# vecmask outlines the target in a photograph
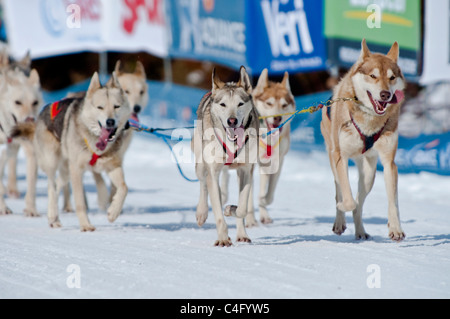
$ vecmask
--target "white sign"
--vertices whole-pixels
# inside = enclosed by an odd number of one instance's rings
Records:
[[[164,15],[163,0],[3,0],[3,4],[7,36],[11,55],[16,58],[22,57],[30,50],[32,58],[37,58],[83,51],[104,51],[109,50],[132,51],[146,51],[152,54],[162,57],[167,55],[167,48]]]
[[[424,46],[424,59],[423,74],[420,83],[424,85],[446,80],[450,80],[450,0],[427,0],[425,3],[425,23]]]

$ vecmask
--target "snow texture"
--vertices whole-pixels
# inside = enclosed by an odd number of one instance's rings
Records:
[[[198,183],[189,183],[181,177],[167,147],[161,140],[142,132],[136,133],[125,160],[125,176],[129,189],[123,212],[114,223],[109,223],[104,212],[98,210],[95,185],[91,173],[85,173],[85,184],[90,209],[89,218],[97,228],[95,232],[81,233],[75,213],[61,213],[62,229],[51,229],[47,223],[47,179],[39,172],[37,205],[42,217],[28,218],[23,216],[25,184],[25,156],[20,152],[19,169],[19,188],[22,193],[21,199],[6,199],[14,214],[0,217],[0,298],[166,298],[170,299],[263,298],[450,298],[450,214],[449,177],[423,173],[416,175],[399,175],[399,205],[402,225],[407,237],[401,244],[388,239],[387,222],[387,203],[382,171],[378,172],[374,187],[366,202],[363,217],[366,230],[373,237],[366,241],[355,241],[351,214],[347,215],[347,230],[341,237],[332,233],[335,212],[334,184],[326,153],[321,152],[306,154],[292,151],[288,154],[270,212],[275,222],[246,230],[253,243],[235,243],[235,218],[226,218],[234,245],[228,248],[213,247],[217,235],[212,211],[203,227],[196,226],[195,211],[199,194]],[[237,203],[237,184],[233,171],[230,180],[230,203]],[[193,164],[183,163],[183,169],[188,176],[195,177]],[[351,166],[349,175],[354,190],[357,182],[356,170]],[[259,185],[257,173],[254,185]]]

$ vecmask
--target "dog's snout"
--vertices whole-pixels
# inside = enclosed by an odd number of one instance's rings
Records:
[[[142,109],[143,108],[139,105],[135,105],[133,109],[134,111],[134,113],[139,113]]]
[[[115,127],[116,122],[115,119],[110,118],[106,120],[106,125],[108,128],[112,128]]]
[[[228,117],[227,123],[229,127],[233,127],[233,128],[237,126],[237,122],[238,122],[237,118],[234,118],[230,117],[229,119]]]
[[[391,93],[388,91],[381,91],[380,96],[382,101],[388,101],[391,97]]]
[[[280,116],[275,117],[273,118],[274,124],[279,125],[282,121],[282,117]]]

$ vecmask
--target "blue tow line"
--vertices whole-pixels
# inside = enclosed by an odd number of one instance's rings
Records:
[[[168,139],[172,140],[172,136],[158,132],[165,131],[172,131],[179,128],[151,128],[144,125],[140,123],[130,119],[129,122],[131,127],[137,131],[143,131],[154,135],[162,139],[168,147],[172,154],[175,159],[178,170],[181,175],[186,181],[191,182],[198,182],[198,179],[192,179],[186,176],[183,171],[181,167],[178,159],[176,155],[173,150],[172,146],[169,142]],[[191,139],[185,138],[179,138],[178,141],[187,140]],[[195,127],[184,127],[184,129],[192,129]]]

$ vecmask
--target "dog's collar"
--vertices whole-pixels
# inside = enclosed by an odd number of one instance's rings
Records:
[[[91,166],[96,166],[94,165],[98,162],[97,161],[101,156],[94,152],[90,146],[86,138],[84,138],[84,141],[88,149],[92,154],[91,158],[89,162],[90,167]]]
[[[282,139],[282,138],[281,134],[276,144],[275,145],[271,145],[264,143],[264,141],[262,137],[260,137],[260,146],[266,150],[264,157],[267,159],[271,157],[273,153],[273,150],[277,148],[279,145]]]
[[[354,119],[351,113],[350,112],[350,117],[353,124],[359,134],[362,141],[363,141],[364,147],[362,151],[362,155],[363,154],[370,150],[374,145],[380,137],[387,123],[387,121],[379,131],[370,136],[363,134],[361,130],[354,120]]]

